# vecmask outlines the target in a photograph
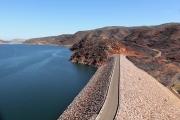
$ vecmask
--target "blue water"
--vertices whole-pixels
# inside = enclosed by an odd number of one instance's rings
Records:
[[[64,47],[40,45],[25,45],[0,45],[0,120],[56,120],[60,115],[72,101],[74,98],[87,83],[94,73],[95,73],[96,69],[91,67],[74,63],[69,62],[68,59],[72,54],[72,53],[68,48]]]

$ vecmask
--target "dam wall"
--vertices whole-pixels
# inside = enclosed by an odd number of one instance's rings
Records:
[[[115,63],[115,59],[117,59],[113,56],[108,58],[107,64],[104,65],[98,68],[98,69],[96,72],[87,84],[75,98],[72,102],[62,114],[58,119],[59,120],[94,120],[99,113],[105,101],[109,86],[110,81],[112,77],[112,74]]]

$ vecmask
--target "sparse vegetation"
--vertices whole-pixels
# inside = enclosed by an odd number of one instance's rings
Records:
[[[172,89],[174,89],[180,96],[180,82],[178,82],[180,81],[176,82],[172,85]]]

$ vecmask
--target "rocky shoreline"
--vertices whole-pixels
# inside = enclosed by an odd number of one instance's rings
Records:
[[[104,65],[98,68],[98,69],[96,72],[85,87],[83,89],[75,98],[65,111],[62,114],[58,119],[59,120],[88,120],[95,119],[98,114],[100,111],[106,98],[107,93],[108,91],[109,85],[115,62],[115,57],[108,57],[107,64]]]

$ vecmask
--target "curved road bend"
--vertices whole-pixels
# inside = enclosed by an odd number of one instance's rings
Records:
[[[112,75],[112,76],[109,88],[106,99],[103,106],[100,111],[98,115],[95,120],[112,120],[114,119],[117,112],[118,107],[119,103],[119,87],[120,71],[120,56],[121,55],[117,54],[115,55],[117,59],[116,60],[114,68]]]

